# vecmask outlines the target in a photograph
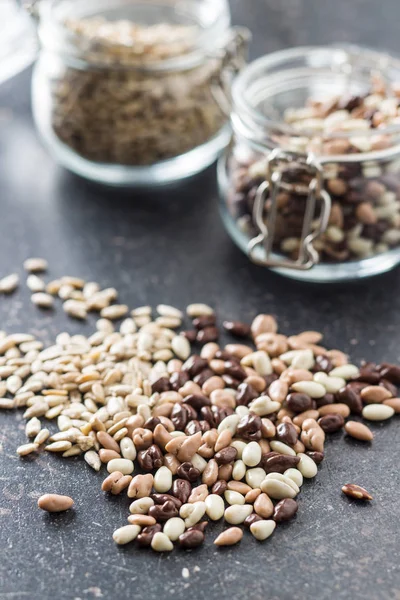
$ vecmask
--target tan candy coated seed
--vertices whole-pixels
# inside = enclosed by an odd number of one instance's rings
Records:
[[[371,430],[365,425],[361,423],[354,421],[347,421],[344,427],[347,434],[356,439],[362,441],[373,441],[374,436]]]
[[[241,540],[243,536],[243,532],[240,528],[236,527],[231,527],[223,532],[215,539],[214,544],[218,546],[228,546],[233,545],[237,543]]]
[[[74,502],[72,498],[66,496],[54,494],[45,494],[38,499],[38,506],[39,508],[48,512],[60,512],[65,511],[69,509],[73,506]]]

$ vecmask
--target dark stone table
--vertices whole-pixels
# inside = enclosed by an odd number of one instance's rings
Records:
[[[189,553],[179,551],[162,556],[129,548],[117,548],[110,537],[115,528],[125,523],[128,502],[118,498],[105,498],[99,487],[101,478],[86,465],[42,455],[36,460],[17,458],[15,449],[24,439],[22,414],[2,413],[0,436],[0,600],[28,600],[113,598],[274,599],[296,600],[309,599],[395,600],[400,598],[399,549],[399,470],[400,427],[398,420],[372,427],[377,437],[370,448],[337,434],[327,442],[327,457],[316,480],[303,486],[297,519],[282,527],[263,545],[246,535],[239,546],[221,551],[211,545],[222,525],[211,526],[205,547]],[[400,360],[398,315],[400,308],[400,284],[398,271],[362,284],[343,287],[316,287],[290,282],[252,265],[230,241],[219,219],[214,169],[177,188],[145,193],[111,190],[91,185],[58,168],[39,144],[32,125],[29,106],[29,74],[23,74],[0,89],[0,275],[21,270],[22,261],[33,254],[49,258],[52,276],[73,274],[119,288],[122,300],[132,306],[163,301],[182,307],[190,301],[208,301],[216,307],[220,315],[250,319],[259,311],[275,313],[285,333],[311,328],[323,330],[327,344],[351,352],[355,360]],[[400,4],[395,0],[335,0],[233,0],[234,22],[249,25],[254,31],[253,55],[291,45],[351,41],[397,50]],[[25,286],[15,296],[0,298],[1,330],[31,331],[49,343],[60,330],[91,332],[94,322],[82,326],[65,318],[60,305],[53,314],[41,312],[31,304]],[[35,499],[46,490],[73,495],[77,509],[55,517],[37,512]],[[374,494],[374,502],[365,506],[349,501],[339,490],[347,482],[358,482]],[[189,569],[189,578],[182,577],[182,568]]]

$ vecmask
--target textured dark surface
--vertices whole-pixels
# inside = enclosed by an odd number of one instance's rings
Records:
[[[261,545],[248,534],[237,548],[217,551],[211,542],[223,526],[210,527],[205,548],[187,553],[177,551],[167,557],[115,546],[110,536],[115,528],[125,523],[129,503],[119,498],[105,498],[100,489],[101,477],[75,459],[61,461],[52,456],[40,456],[38,460],[18,459],[14,449],[25,440],[21,414],[0,414],[0,549],[0,599],[50,599],[135,598],[252,599],[400,599],[398,522],[400,517],[398,459],[400,443],[399,419],[373,427],[377,437],[371,447],[334,435],[327,444],[327,457],[315,481],[306,484],[301,492],[299,513],[291,524],[280,526],[269,541]],[[119,288],[122,300],[132,306],[163,301],[183,307],[188,301],[206,301],[214,304],[221,316],[250,319],[260,310],[276,314],[285,333],[311,328],[323,330],[328,344],[350,351],[355,359],[400,360],[398,315],[400,308],[399,271],[357,286],[320,288],[294,284],[249,264],[228,238],[219,219],[214,169],[176,189],[143,194],[108,190],[84,183],[56,166],[37,141],[31,122],[28,94],[29,78],[27,73],[0,88],[0,275],[21,270],[22,260],[31,255],[45,256],[51,263],[51,276],[73,274]],[[325,0],[233,0],[234,20],[252,27],[255,33],[253,55],[290,45],[342,40],[398,49],[399,1],[343,0],[329,3]],[[61,330],[91,332],[94,323],[82,326],[67,320],[59,305],[53,314],[41,313],[31,305],[25,288],[10,298],[0,298],[1,328],[10,331],[32,331],[48,342]],[[75,499],[75,510],[55,517],[37,511],[36,498],[47,491],[69,494]],[[375,497],[369,506],[354,503],[340,493],[341,486],[351,481],[366,487]],[[189,580],[182,577],[184,567],[189,568]]]

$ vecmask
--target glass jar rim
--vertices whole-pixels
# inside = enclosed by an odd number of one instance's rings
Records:
[[[231,18],[228,0],[212,0],[213,13],[210,20],[204,28],[200,26],[197,34],[193,36],[192,44],[187,51],[171,58],[164,58],[158,61],[128,65],[118,65],[99,60],[88,60],[81,49],[77,45],[77,36],[67,29],[64,22],[67,18],[76,17],[87,18],[96,16],[103,10],[110,7],[110,0],[56,0],[40,0],[38,11],[38,35],[41,46],[62,55],[86,62],[95,67],[110,67],[123,70],[163,71],[190,68],[203,62],[205,58],[215,56],[225,46],[231,26]],[[112,10],[143,5],[151,5],[151,0],[112,0]],[[196,5],[196,0],[183,0],[179,3],[172,0],[158,0],[154,6],[169,6],[191,4]],[[201,24],[198,19],[197,26]],[[78,8],[78,12],[73,11]]]
[[[234,129],[238,126],[243,130],[243,125],[249,132],[252,122],[259,130],[260,126],[265,132],[273,128],[276,133],[295,137],[313,138],[317,135],[315,131],[298,130],[280,120],[273,120],[252,105],[248,95],[252,83],[261,78],[268,79],[267,71],[277,69],[288,61],[298,58],[308,58],[314,56],[328,56],[336,67],[344,66],[360,59],[370,66],[371,73],[384,65],[395,69],[399,72],[400,79],[400,59],[388,53],[381,52],[355,45],[340,45],[336,44],[331,46],[310,46],[296,47],[278,51],[265,55],[249,64],[239,75],[234,82],[232,90],[233,106],[232,118]],[[355,137],[367,139],[377,135],[391,135],[400,133],[400,124],[394,124],[377,129],[335,132],[323,135],[325,140],[344,139]],[[275,71],[271,78],[271,83],[266,82],[265,89],[274,85],[279,72]],[[374,151],[374,155],[384,155],[387,150]],[[389,152],[393,152],[392,146]],[[359,156],[363,155],[362,151]]]

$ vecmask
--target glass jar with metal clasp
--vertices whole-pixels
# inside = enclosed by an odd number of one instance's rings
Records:
[[[230,146],[218,165],[223,220],[232,238],[248,255],[252,261],[295,279],[317,282],[336,282],[362,278],[388,271],[400,262],[400,60],[387,54],[353,46],[293,48],[266,56],[246,67],[233,84],[233,107],[231,118],[234,133]]]
[[[230,126],[218,100],[218,86],[238,72],[245,64],[248,33],[245,29],[231,27],[228,0],[36,0],[31,10],[37,19],[40,50],[33,74],[32,101],[34,118],[41,136],[52,155],[67,168],[86,178],[113,185],[154,185],[168,183],[194,174],[213,162],[230,141]]]

